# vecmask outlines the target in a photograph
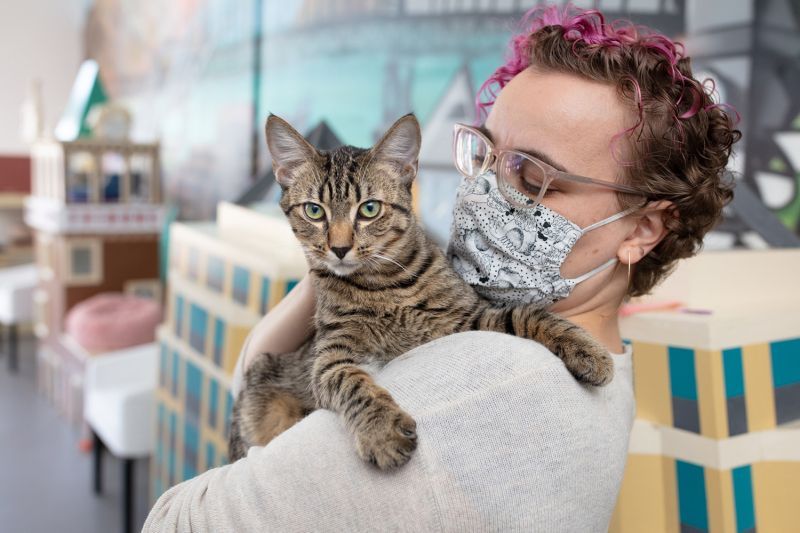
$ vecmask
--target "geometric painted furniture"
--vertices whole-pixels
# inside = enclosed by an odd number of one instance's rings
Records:
[[[227,463],[227,441],[233,402],[231,392],[231,377],[243,343],[253,326],[304,276],[307,269],[303,253],[282,212],[275,206],[257,205],[246,208],[223,202],[218,205],[216,222],[174,223],[170,225],[167,295],[167,310],[164,323],[158,328],[159,364],[156,409],[155,455],[151,463],[151,497],[153,502],[168,488],[207,470]]]
[[[82,389],[85,363],[84,349],[73,349],[76,344],[64,330],[64,316],[79,303],[102,292],[116,292],[151,298],[160,302],[162,298],[159,271],[159,240],[164,209],[161,203],[161,188],[158,144],[83,137],[76,140],[63,142],[42,138],[31,144],[32,194],[26,200],[25,221],[35,230],[34,245],[39,281],[35,297],[35,332],[39,340],[38,354],[40,387],[66,417],[76,425],[82,422]]]
[[[122,531],[133,531],[132,516],[134,489],[133,469],[135,459],[151,455],[154,441],[153,437],[158,357],[158,344],[148,343],[105,353],[101,356],[92,357],[86,367],[85,390],[85,419],[91,429],[93,437],[93,483],[95,495],[102,493],[102,457],[104,448],[122,461]]]
[[[792,250],[706,252],[680,263],[676,271],[646,300],[683,302],[684,310],[640,313],[620,320],[622,333],[633,345],[634,390],[637,409],[625,475],[610,530],[617,532],[660,531],[787,531],[797,527],[800,505],[800,288],[800,251]]]
[[[636,370],[637,418],[717,439],[773,428],[785,423],[800,419],[800,334],[796,337],[713,350],[639,342],[634,341]]]
[[[634,431],[637,443],[632,443],[618,504],[609,531],[716,531],[731,532],[762,531],[796,531],[800,501],[798,486],[800,480],[800,428],[785,428],[771,432],[756,432],[711,444],[705,438],[680,430],[660,428],[637,420]],[[652,453],[656,448],[661,453]]]

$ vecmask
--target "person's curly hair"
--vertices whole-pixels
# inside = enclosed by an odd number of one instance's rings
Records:
[[[674,206],[664,218],[668,233],[659,244],[637,263],[628,288],[627,296],[645,295],[671,271],[678,259],[690,257],[699,251],[704,236],[721,218],[722,208],[733,198],[733,181],[725,170],[734,143],[741,139],[741,132],[733,127],[739,122],[738,112],[735,120],[723,110],[726,104],[715,103],[713,80],[700,82],[693,77],[690,62],[682,45],[651,29],[625,20],[608,22],[598,10],[581,10],[569,4],[562,9],[555,6],[536,6],[521,19],[521,32],[512,38],[506,63],[497,69],[480,87],[476,100],[477,122],[481,122],[500,89],[518,73],[530,67],[578,75],[592,80],[614,84],[624,102],[632,103],[638,111],[638,120],[634,126],[616,134],[612,141],[612,155],[625,169],[623,181],[647,194],[648,200],[670,200]],[[641,198],[620,193],[619,199],[622,209],[641,202]],[[628,160],[620,161],[613,149],[620,137],[626,140],[620,152],[626,154]]]

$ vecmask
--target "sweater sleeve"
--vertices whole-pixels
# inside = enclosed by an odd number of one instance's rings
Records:
[[[215,468],[165,491],[151,510],[142,531],[440,531],[532,529],[549,525],[567,531],[597,531],[606,529],[620,483],[626,455],[632,405],[629,371],[616,389],[617,378],[601,390],[578,385],[558,358],[537,343],[497,333],[467,332],[440,338],[400,356],[371,374],[417,422],[418,448],[404,467],[384,472],[358,458],[352,438],[337,414],[325,409],[315,411],[264,447],[253,447],[237,463]]]
[[[281,531],[350,531],[401,530],[440,531],[422,463],[410,463],[393,472],[382,473],[357,457],[352,440],[334,413],[320,410],[315,412],[264,447],[251,447],[246,457],[233,464],[213,469],[173,487],[161,496],[151,511],[143,528],[144,532],[185,531]]]

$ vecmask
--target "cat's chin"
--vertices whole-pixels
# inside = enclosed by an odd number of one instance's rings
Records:
[[[327,269],[338,276],[343,277],[349,276],[357,270],[361,266],[358,264],[343,265],[341,264],[337,265],[333,265],[327,264],[326,267]]]

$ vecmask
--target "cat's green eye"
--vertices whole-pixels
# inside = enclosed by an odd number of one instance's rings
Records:
[[[373,218],[377,216],[380,211],[381,203],[375,200],[364,202],[359,208],[359,214],[365,218]]]
[[[318,204],[309,202],[305,204],[304,208],[306,216],[313,220],[319,220],[323,218],[325,214],[324,209]]]

